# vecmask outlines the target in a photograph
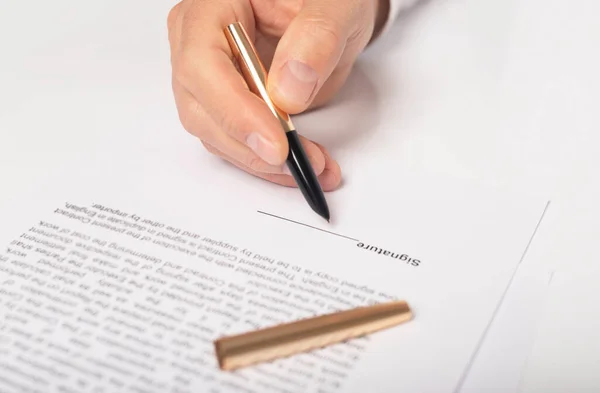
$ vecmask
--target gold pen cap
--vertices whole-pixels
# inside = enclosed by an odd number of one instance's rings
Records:
[[[241,23],[237,22],[227,26],[225,30],[225,35],[230,46],[235,59],[250,91],[260,97],[267,105],[273,114],[280,122],[285,132],[296,130],[288,114],[283,111],[272,102],[267,90],[267,72],[257,53],[256,49],[243,26]]]
[[[401,301],[378,304],[367,307],[362,307],[279,325],[251,332],[219,339],[214,342],[219,367],[224,370],[232,370],[262,362],[266,362],[345,341],[349,339],[356,338],[406,322],[412,318],[412,311],[406,302]]]

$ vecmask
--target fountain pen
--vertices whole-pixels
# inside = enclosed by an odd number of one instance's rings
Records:
[[[225,33],[228,42],[242,74],[250,90],[265,102],[273,114],[279,121],[287,136],[289,151],[286,163],[299,188],[312,210],[328,221],[330,221],[330,212],[324,194],[300,140],[299,136],[288,114],[276,106],[269,97],[266,86],[267,80],[267,73],[246,31],[241,23],[237,22],[227,26]]]

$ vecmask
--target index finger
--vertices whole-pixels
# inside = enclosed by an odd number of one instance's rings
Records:
[[[282,165],[287,158],[288,146],[286,137],[279,123],[262,100],[249,90],[242,76],[236,69],[232,53],[224,33],[225,26],[240,20],[248,29],[248,33],[252,38],[254,34],[254,20],[251,7],[244,1],[218,1],[204,0],[194,2],[183,14],[179,39],[173,62],[176,79],[185,86],[221,129],[235,139],[249,146],[264,160],[272,165]]]

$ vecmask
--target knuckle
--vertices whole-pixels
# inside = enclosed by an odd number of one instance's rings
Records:
[[[191,119],[191,118],[189,110],[183,109],[182,109],[178,111],[180,123],[181,123],[183,128],[188,132],[192,134],[194,134],[194,128],[195,128]]]
[[[176,77],[183,85],[187,85],[187,82],[194,80],[193,75],[195,72],[196,64],[196,60],[191,56],[184,51],[178,55],[174,62],[173,69],[174,74]]]
[[[195,136],[202,141],[207,141],[207,142],[213,139],[215,139],[211,137],[211,132],[209,128],[205,125],[201,124],[195,128],[191,133]]]
[[[238,127],[236,125],[237,123],[235,119],[235,112],[221,111],[219,118],[218,124],[221,130],[235,138],[239,140],[240,138]]]
[[[341,32],[334,20],[323,15],[315,15],[308,20],[305,26],[305,32],[318,39],[323,48],[331,49],[342,45],[344,40]]]
[[[207,141],[201,140],[201,142],[205,149],[210,153],[214,155],[219,155],[220,152],[209,143]]]
[[[180,109],[178,112],[179,118],[183,128],[190,134],[202,140],[208,139],[209,125],[202,122],[202,117],[200,114],[202,109],[199,105],[197,101],[193,101],[185,107]]]
[[[189,110],[180,110],[179,113],[179,119],[182,126],[188,133],[195,136],[200,137],[200,134],[198,128],[193,120]]]
[[[180,8],[181,7],[181,3],[177,3],[176,5],[171,8],[167,16],[167,27],[170,31],[173,27],[178,17]]]

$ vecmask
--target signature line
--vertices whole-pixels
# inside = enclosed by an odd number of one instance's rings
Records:
[[[358,242],[360,240],[350,237],[344,235],[329,231],[316,227],[296,221],[286,218],[258,210],[257,212],[264,215],[270,216],[275,218],[293,223],[307,227],[313,229],[330,234],[347,239]]]

